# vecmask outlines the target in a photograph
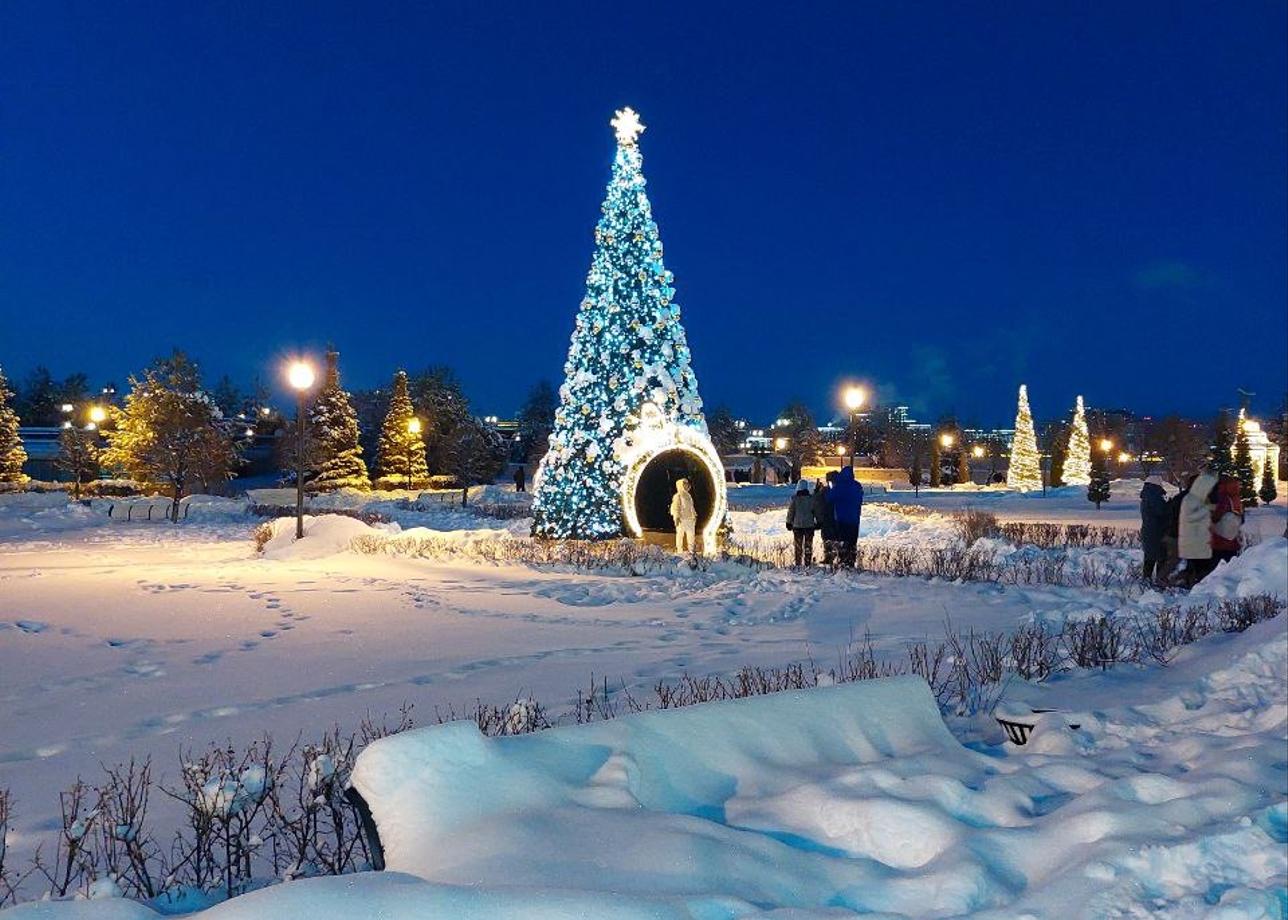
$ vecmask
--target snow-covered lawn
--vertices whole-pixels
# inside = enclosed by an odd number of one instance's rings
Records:
[[[901,655],[905,641],[940,635],[946,618],[959,628],[996,629],[1162,604],[1164,596],[1134,589],[1004,585],[713,566],[704,572],[681,566],[641,577],[352,553],[344,535],[371,529],[349,519],[319,518],[334,537],[256,555],[243,502],[197,499],[182,525],[109,522],[105,502],[69,507],[64,496],[0,496],[0,786],[12,789],[17,815],[10,848],[25,855],[57,819],[57,790],[112,763],[150,755],[163,772],[173,772],[181,750],[228,739],[239,745],[268,732],[287,742],[414,704],[417,724],[432,724],[438,712],[533,696],[556,718],[593,679],[645,691],[660,679],[811,659],[825,670],[853,640],[869,632],[878,650]],[[1008,688],[1008,699],[1087,712],[1080,734],[1054,729],[1018,757],[973,738],[983,755],[955,746],[936,771],[923,759],[825,760],[803,784],[740,788],[722,818],[673,816],[658,827],[685,853],[685,836],[754,834],[749,850],[710,842],[705,858],[751,878],[755,858],[800,881],[763,897],[745,886],[627,884],[610,865],[589,885],[552,872],[545,886],[583,891],[545,894],[548,916],[743,916],[756,907],[836,908],[924,916],[997,908],[1000,916],[1057,916],[1073,902],[1100,916],[1118,902],[1166,916],[1200,916],[1208,903],[1284,904],[1284,866],[1271,857],[1286,844],[1283,617],[1236,638],[1207,640],[1167,670],[1118,672]],[[1044,497],[926,490],[871,498],[932,509],[916,516],[874,506],[865,510],[863,540],[946,546],[956,539],[948,513],[965,505],[990,510],[1003,519],[1136,525],[1135,483],[1121,483],[1102,511],[1067,489]],[[313,881],[235,900],[209,915],[329,918],[317,905],[353,897],[390,907],[386,916],[523,916],[536,897],[447,889],[391,874],[380,878]],[[1250,527],[1263,542],[1257,562],[1201,588],[1200,598],[1270,589],[1288,594],[1283,504],[1250,513]],[[483,517],[433,500],[416,510],[394,496],[332,498],[337,505],[380,511],[403,528],[523,534],[526,520]],[[781,540],[784,489],[752,487],[730,490],[736,536]],[[493,872],[435,874],[407,863],[432,882],[513,877],[527,886],[535,869],[510,852]],[[882,820],[930,853],[920,862],[863,839]],[[1107,562],[1127,570],[1140,556],[1133,550],[1097,549]],[[486,507],[515,503],[514,494],[490,488],[471,500]],[[537,826],[526,830],[535,849],[565,847]],[[666,894],[703,896],[705,907],[649,899]],[[635,892],[611,907],[597,891]]]

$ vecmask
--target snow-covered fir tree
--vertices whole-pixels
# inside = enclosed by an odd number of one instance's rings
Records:
[[[1111,494],[1110,481],[1108,470],[1108,450],[1097,450],[1092,456],[1087,493],[1088,500],[1095,503],[1097,510],[1101,508],[1101,503],[1109,500]]]
[[[1014,434],[1007,477],[1007,486],[1022,492],[1042,489],[1042,475],[1033,418],[1030,409],[1026,384],[1019,387],[1018,403]]]
[[[96,431],[87,431],[75,425],[61,429],[59,440],[59,451],[54,462],[56,467],[69,475],[73,484],[73,498],[80,500],[82,483],[93,479],[99,473],[99,454]]]
[[[426,453],[421,420],[416,417],[408,390],[408,378],[405,371],[399,370],[394,377],[389,405],[381,428],[377,451],[376,471],[378,479],[395,486],[410,484],[409,488],[420,488],[427,484],[429,475],[426,463]]]
[[[1090,485],[1092,461],[1090,438],[1085,413],[1083,397],[1078,394],[1070,428],[1067,448],[1064,459],[1062,477],[1064,485]]]
[[[200,388],[196,365],[179,351],[170,358],[157,361],[139,378],[131,377],[131,389],[122,408],[111,410],[112,424],[106,431],[108,446],[99,456],[104,467],[122,471],[141,484],[165,490],[172,497],[171,520],[177,520],[180,499],[198,486],[208,488],[230,478],[238,454],[228,426],[211,397]]]
[[[1222,411],[1217,419],[1214,437],[1208,461],[1220,477],[1237,477],[1237,472],[1235,464],[1235,434],[1230,422],[1228,413]]]
[[[1258,503],[1257,488],[1259,484],[1256,480],[1254,466],[1252,460],[1249,440],[1243,412],[1241,410],[1237,425],[1234,448],[1234,472],[1240,483],[1242,501],[1245,507],[1255,507]]]
[[[20,421],[11,404],[14,394],[9,386],[1,368],[0,371],[0,483],[24,483],[29,478],[22,472],[27,456],[19,433]]]
[[[1268,505],[1273,503],[1277,497],[1277,487],[1275,473],[1273,466],[1267,458],[1263,465],[1261,480],[1258,496],[1262,502]]]
[[[663,265],[663,248],[646,192],[638,136],[644,127],[630,108],[619,111],[612,122],[617,134],[617,148],[610,181],[595,234],[596,245],[569,350],[553,432],[535,480],[533,533],[544,538],[614,538],[622,533],[621,493],[625,471],[622,459],[645,404],[652,403],[666,421],[707,432],[671,272]]]
[[[340,387],[338,367],[338,352],[329,351],[326,355],[326,369],[323,383],[309,412],[309,425],[313,449],[313,477],[308,484],[312,490],[326,491],[348,488],[364,490],[371,488],[359,441],[360,432],[356,414],[350,402],[349,394]]]

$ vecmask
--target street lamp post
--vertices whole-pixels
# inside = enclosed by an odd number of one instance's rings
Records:
[[[413,445],[409,440],[406,457],[407,461],[406,467],[407,471],[407,489],[410,491],[412,487],[412,455]],[[409,434],[414,437],[419,436],[421,429],[421,423],[418,417],[413,417],[408,420],[407,427]]]
[[[857,414],[866,401],[867,393],[863,386],[851,385],[846,388],[843,395],[843,401],[849,412],[849,418],[851,433],[853,440],[851,455],[851,467],[854,468],[859,451],[859,434],[857,420]]]
[[[296,539],[302,539],[304,535],[303,518],[305,462],[305,402],[307,393],[314,383],[315,373],[312,366],[304,361],[294,361],[288,369],[288,382],[297,394],[296,441],[296,476],[297,480],[296,513]]]

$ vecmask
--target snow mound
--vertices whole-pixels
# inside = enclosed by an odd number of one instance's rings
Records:
[[[824,783],[835,773],[868,769],[898,783],[947,764],[960,779],[975,782],[990,771],[986,758],[960,747],[947,730],[926,684],[918,678],[896,678],[662,711],[514,737],[486,739],[471,722],[450,723],[379,740],[362,752],[352,779],[373,810],[390,868],[437,882],[465,885],[488,877],[504,887],[549,887],[647,897],[703,895],[712,892],[755,904],[818,909],[837,902],[856,904],[864,898],[839,893],[865,888],[894,869],[922,863],[949,849],[960,833],[959,821],[927,815],[925,806],[896,800],[855,807],[832,826]],[[811,781],[818,784],[813,792],[796,792]]]
[[[1215,599],[1240,598],[1261,594],[1288,596],[1288,538],[1274,537],[1247,548],[1238,556],[1228,562],[1223,562],[1190,592],[1193,599],[1211,598]]]
[[[296,519],[292,517],[275,518],[270,521],[271,536],[263,547],[263,557],[278,561],[307,560],[324,558],[348,551],[354,538],[376,534],[387,535],[397,534],[402,529],[396,524],[371,524],[343,515],[327,515],[313,516],[305,515],[304,520],[304,539],[295,540]]]

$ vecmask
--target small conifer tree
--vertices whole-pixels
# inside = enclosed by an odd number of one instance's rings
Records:
[[[1234,472],[1240,483],[1241,498],[1245,508],[1254,507],[1258,504],[1257,483],[1251,457],[1250,446],[1246,427],[1242,414],[1237,424],[1234,451]]]
[[[82,483],[91,480],[96,477],[99,471],[99,454],[95,433],[73,425],[62,430],[59,439],[59,452],[55,460],[55,466],[70,475],[73,483],[73,496],[75,500],[80,501]]]
[[[399,370],[395,375],[388,409],[381,429],[377,454],[376,470],[378,478],[391,484],[406,484],[408,488],[424,487],[428,481],[424,439],[420,420],[416,417],[408,392],[408,378],[405,371]]]
[[[338,368],[338,353],[330,350],[326,356],[327,366],[322,386],[309,413],[310,434],[314,445],[315,475],[309,484],[310,488],[320,491],[329,491],[347,488],[366,490],[370,488],[366,465],[362,457],[359,424],[348,393],[340,387]]]
[[[1277,497],[1277,486],[1273,467],[1268,456],[1263,464],[1263,468],[1259,492],[1258,494],[1261,501],[1267,505],[1273,504]]]
[[[1108,501],[1111,493],[1108,469],[1108,452],[1104,450],[1099,450],[1092,453],[1090,476],[1087,493],[1088,500],[1095,503],[1097,510],[1101,507],[1102,502]]]
[[[1237,477],[1234,455],[1235,451],[1235,435],[1227,413],[1222,411],[1217,420],[1215,434],[1209,459],[1213,469],[1221,477]]]

